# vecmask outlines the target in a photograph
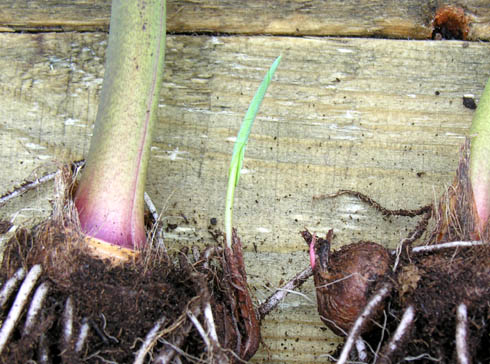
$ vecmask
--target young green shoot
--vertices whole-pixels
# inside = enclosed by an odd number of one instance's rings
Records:
[[[144,201],[143,196],[150,149],[152,130],[157,110],[164,64],[166,32],[166,7],[165,0],[113,0],[105,72],[96,119],[85,169],[75,196],[75,204],[78,211],[82,230],[88,235],[112,244],[131,249],[143,246],[147,240],[144,224]]]
[[[229,170],[229,175],[225,207],[225,223],[226,245],[230,250],[232,246],[232,215],[235,190],[238,184],[240,172],[243,162],[246,147],[252,126],[268,87],[277,68],[281,59],[280,55],[273,63],[268,71],[254,96],[242,122],[237,138],[235,142]]]
[[[480,221],[480,230],[483,231],[490,214],[490,120],[490,79],[486,85],[473,118],[470,133],[471,142],[470,165],[470,178],[476,206]]]

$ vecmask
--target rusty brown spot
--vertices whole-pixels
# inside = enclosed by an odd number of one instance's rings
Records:
[[[464,9],[458,6],[450,5],[446,5],[437,9],[432,24],[433,28],[432,39],[441,40],[443,39],[466,40],[469,30],[470,17],[466,15]]]

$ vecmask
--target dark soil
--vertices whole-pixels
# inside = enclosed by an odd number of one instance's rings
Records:
[[[396,278],[397,282],[395,293],[390,302],[391,307],[389,314],[399,318],[408,304],[414,304],[416,315],[416,320],[412,335],[405,348],[398,351],[391,359],[394,363],[409,355],[414,357],[426,354],[434,358],[440,358],[443,363],[457,362],[455,354],[456,310],[459,303],[465,303],[468,307],[469,351],[474,362],[486,363],[490,362],[490,326],[490,247],[483,246],[457,250],[447,249],[437,252],[412,255],[409,261],[405,261]],[[417,362],[431,362],[428,358]]]

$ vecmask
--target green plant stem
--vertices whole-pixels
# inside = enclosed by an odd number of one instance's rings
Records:
[[[470,177],[476,206],[480,221],[480,228],[482,231],[488,220],[490,212],[490,80],[489,80],[479,101],[478,106],[473,118],[470,133],[471,143],[470,166]]]
[[[150,149],[152,130],[157,110],[160,87],[163,72],[166,28],[165,20],[166,14],[165,0],[113,0],[112,5],[109,40],[106,58],[106,67],[96,120],[86,166],[76,194],[75,201],[83,231],[89,235],[119,246],[134,248],[141,246],[145,243],[146,237],[143,219],[144,206],[143,195]]]
[[[253,98],[243,120],[235,143],[229,170],[229,175],[225,206],[225,225],[226,243],[227,247],[231,249],[232,243],[232,217],[234,197],[236,186],[238,185],[239,177],[244,157],[246,147],[252,126],[259,109],[268,87],[277,68],[281,59],[280,55],[271,66]]]

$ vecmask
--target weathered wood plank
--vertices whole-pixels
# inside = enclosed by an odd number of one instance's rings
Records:
[[[332,1],[314,0],[308,1],[300,0],[274,1],[254,0],[244,1],[222,0],[192,1],[180,0],[169,0],[168,5],[168,31],[173,32],[198,32],[252,34],[344,36],[358,36],[425,39],[430,38],[432,30],[431,23],[435,10],[441,5],[455,3],[447,0],[373,1],[348,1],[338,0]],[[67,30],[90,31],[107,29],[110,15],[110,0],[89,1],[85,0],[68,1],[64,0],[0,0],[0,31],[58,31]],[[490,6],[487,0],[465,0],[457,3],[464,9],[472,21],[469,39],[490,39]]]
[[[469,127],[473,111],[462,106],[462,94],[473,93],[478,98],[490,73],[490,47],[486,43],[438,42],[334,38],[171,36],[168,40],[165,78],[155,132],[147,190],[159,208],[164,210],[164,221],[179,226],[166,234],[166,243],[172,247],[190,243],[201,244],[212,241],[207,231],[210,217],[216,217],[221,228],[227,168],[235,135],[248,104],[269,65],[277,55],[283,54],[283,59],[267,95],[251,135],[238,191],[235,221],[245,244],[247,267],[257,299],[264,299],[268,292],[267,284],[274,288],[307,265],[307,255],[298,231],[306,227],[321,234],[334,227],[340,244],[360,239],[374,240],[393,247],[416,222],[405,218],[384,219],[371,208],[348,196],[327,200],[313,198],[343,188],[355,189],[368,194],[386,206],[414,208],[429,202],[452,180],[458,156],[458,150]],[[55,169],[53,162],[82,158],[87,150],[102,78],[106,36],[102,33],[60,33],[56,34],[0,34],[0,166],[0,194],[37,172]],[[339,339],[324,331],[315,311],[315,304],[299,296],[292,296],[265,322],[263,334],[270,351],[262,349],[254,361],[273,363],[309,363],[328,362],[314,356],[330,352]],[[0,209],[0,218],[11,218],[22,208],[46,213],[47,188]],[[313,298],[312,282],[301,291]],[[185,224],[182,214],[190,221]],[[44,205],[35,202],[36,196]]]

